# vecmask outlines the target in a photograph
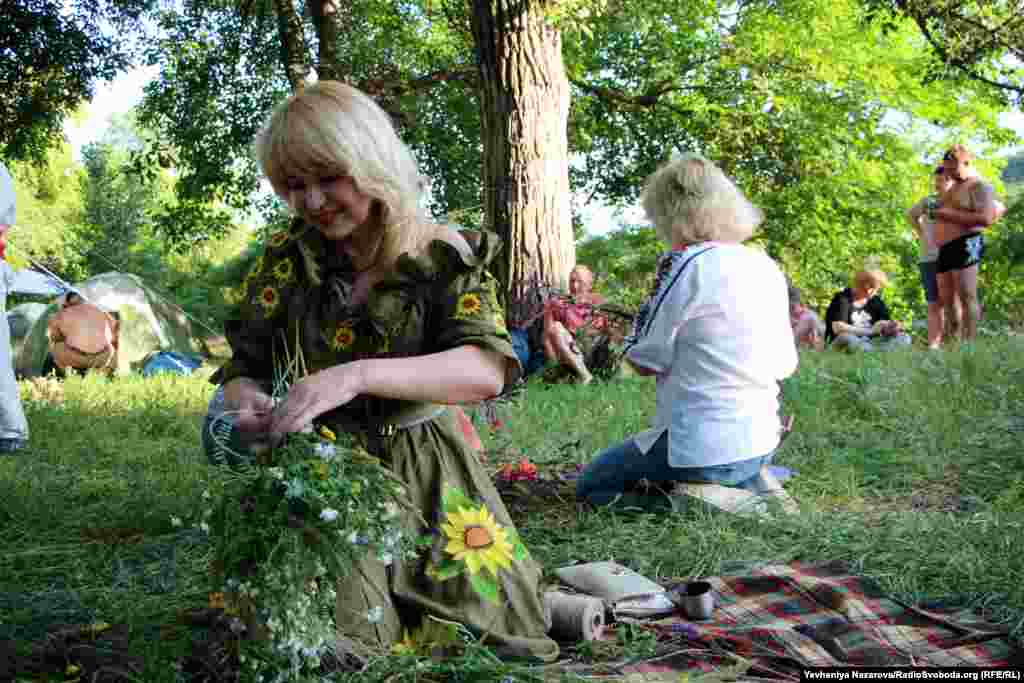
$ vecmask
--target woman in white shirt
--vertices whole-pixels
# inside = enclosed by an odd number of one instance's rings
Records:
[[[653,427],[598,455],[583,472],[577,484],[577,496],[599,506],[617,501],[642,506],[652,501],[640,487],[678,482],[709,482],[761,492],[761,468],[769,464],[780,439],[778,382],[796,371],[797,354],[790,325],[787,282],[775,262],[761,251],[740,245],[755,232],[763,217],[716,165],[701,157],[687,154],[663,166],[648,179],[642,197],[644,212],[671,250],[660,256],[653,294],[639,311],[625,357],[641,374],[657,376],[656,411]]]

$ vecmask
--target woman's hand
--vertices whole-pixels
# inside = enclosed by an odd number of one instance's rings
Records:
[[[269,423],[269,430],[274,436],[294,432],[299,432],[310,426],[317,417],[349,402],[364,392],[366,385],[362,363],[354,362],[331,367],[304,378],[293,384],[284,398],[271,413]]]

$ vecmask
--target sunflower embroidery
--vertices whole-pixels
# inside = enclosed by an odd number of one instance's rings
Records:
[[[264,309],[267,314],[272,313],[276,308],[280,300],[280,296],[276,288],[270,286],[266,286],[261,290],[259,297],[259,303]]]
[[[481,310],[482,306],[480,298],[478,295],[471,293],[465,293],[458,300],[456,307],[455,317],[460,319],[470,317],[478,314]]]
[[[350,324],[344,323],[336,329],[332,338],[330,345],[333,350],[340,350],[345,351],[351,348],[356,340],[356,336],[354,330]]]
[[[289,282],[292,278],[294,270],[292,262],[290,259],[284,259],[275,265],[273,269],[273,276],[282,284]]]
[[[268,240],[271,247],[275,248],[279,248],[288,242],[290,237],[287,231],[282,230],[271,235]]]
[[[465,564],[471,576],[476,574],[485,566],[496,578],[499,567],[510,568],[513,558],[514,548],[508,537],[508,531],[497,523],[486,506],[482,505],[478,508],[461,508],[455,512],[448,513],[445,523],[441,528],[448,541],[444,549],[454,560]]]

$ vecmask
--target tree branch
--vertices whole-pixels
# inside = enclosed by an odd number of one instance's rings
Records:
[[[308,56],[303,31],[302,21],[292,4],[291,0],[273,0],[281,39],[281,58],[286,75],[293,91],[299,90],[304,84],[309,71]]]
[[[474,67],[464,67],[438,70],[415,78],[407,78],[393,69],[380,76],[366,79],[354,85],[375,99],[380,106],[402,125],[411,125],[409,114],[396,106],[394,101],[401,96],[412,93],[422,93],[442,83],[451,82],[461,82],[474,89],[478,81],[478,70]]]
[[[347,80],[342,68],[338,47],[339,38],[342,31],[342,11],[339,0],[312,0],[309,4],[311,14],[318,40],[318,77],[323,80],[336,80],[343,81]]]
[[[913,7],[908,0],[897,0],[896,5],[905,15],[910,17],[918,26],[922,34],[931,46],[935,53],[944,64],[959,70],[969,78],[1001,90],[1015,93],[1018,99],[1024,99],[1024,84],[1018,85],[996,81],[977,72],[972,66],[979,55],[979,51],[975,50],[969,57],[953,55],[949,51],[944,40],[934,34],[928,24],[930,19],[936,19],[944,22],[948,26],[953,20],[969,23],[966,18],[958,15],[952,18],[936,11],[931,12],[921,11]],[[982,26],[984,31],[991,33],[991,29]]]
[[[642,95],[633,94],[621,89],[595,85],[586,82],[582,80],[569,78],[573,86],[606,102],[622,105],[632,109],[651,108],[660,104],[668,106],[668,102],[661,102],[666,95],[676,92],[707,90],[700,86],[688,86],[678,85],[669,78],[651,86]]]

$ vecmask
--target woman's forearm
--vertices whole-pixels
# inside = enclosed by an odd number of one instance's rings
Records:
[[[361,394],[401,400],[453,404],[485,400],[499,394],[504,386],[506,359],[499,353],[471,345],[465,345],[442,352],[415,357],[370,359],[357,361],[361,378]]]

